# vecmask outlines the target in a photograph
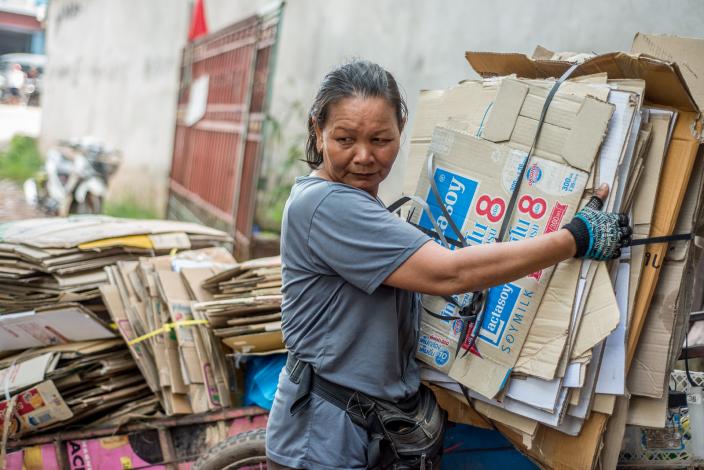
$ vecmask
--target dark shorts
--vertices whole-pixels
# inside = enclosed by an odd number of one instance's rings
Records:
[[[19,88],[11,87],[13,88],[9,88],[9,92],[11,96],[18,97],[20,96],[20,92]]]

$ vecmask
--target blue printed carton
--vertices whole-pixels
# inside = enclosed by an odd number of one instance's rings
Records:
[[[443,213],[439,200],[430,189],[430,178],[435,183],[442,203],[457,226],[464,241],[470,246],[496,242],[505,217],[512,212],[504,241],[517,241],[555,231],[571,219],[582,198],[592,165],[613,110],[611,105],[592,98],[564,96],[553,101],[556,110],[546,118],[538,145],[524,172],[513,211],[509,211],[508,204],[522,170],[536,124],[535,93],[545,95],[522,82],[505,78],[501,85],[491,112],[479,136],[465,132],[441,126],[435,128],[428,152],[434,160],[432,174],[422,173],[415,193],[427,202],[431,215],[415,209],[410,221],[434,232],[436,226],[451,244],[460,240]],[[427,314],[422,319],[418,358],[486,397],[494,398],[504,386],[516,362],[554,268],[547,268],[520,279],[490,289],[476,347],[480,355],[455,353],[459,337],[453,329]],[[443,299],[424,296],[424,305],[435,313],[455,314],[457,309]]]

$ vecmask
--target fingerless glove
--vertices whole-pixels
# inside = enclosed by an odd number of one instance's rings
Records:
[[[576,214],[574,218],[562,228],[567,229],[573,236],[576,242],[577,250],[575,257],[599,260],[606,260],[621,257],[621,247],[630,243],[631,230],[628,217],[624,214],[602,212],[603,201],[594,195],[584,208]]]

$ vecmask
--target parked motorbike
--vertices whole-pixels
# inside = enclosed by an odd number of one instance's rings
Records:
[[[25,197],[29,203],[51,215],[65,216],[69,214],[101,214],[107,192],[109,180],[118,167],[121,160],[120,152],[88,138],[75,142],[63,142],[48,151],[43,169],[34,177],[25,181],[24,186]]]

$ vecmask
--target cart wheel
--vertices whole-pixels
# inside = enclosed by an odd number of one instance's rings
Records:
[[[197,460],[191,470],[258,470],[267,468],[266,460],[265,439],[265,429],[258,429],[241,433],[230,437],[210,449]]]

